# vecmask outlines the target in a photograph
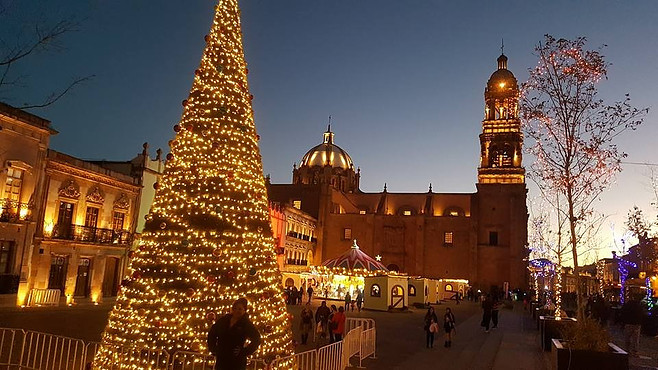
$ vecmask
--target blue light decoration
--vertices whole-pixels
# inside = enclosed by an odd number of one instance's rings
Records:
[[[651,287],[651,281],[649,277],[647,276],[645,280],[646,288],[647,292],[646,297],[648,312],[649,316],[652,316],[654,307],[654,304],[652,296],[653,296],[653,291]]]
[[[626,281],[628,274],[628,267],[636,268],[638,266],[634,263],[617,256],[615,252],[613,252],[613,259],[617,260],[618,269],[620,276],[621,289],[620,294],[620,302],[622,305],[625,303],[626,293],[625,291]]]

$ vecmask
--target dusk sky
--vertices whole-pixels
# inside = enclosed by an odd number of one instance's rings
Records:
[[[588,37],[591,49],[606,43],[603,53],[610,64],[609,79],[600,84],[601,97],[611,102],[629,92],[634,106],[651,108],[642,127],[619,138],[619,147],[629,155],[625,162],[657,163],[658,101],[658,1],[440,1],[346,0],[321,1],[283,0],[241,1],[244,40],[256,125],[259,132],[265,173],[276,183],[290,182],[293,161],[298,163],[306,151],[320,142],[330,114],[336,143],[348,152],[362,172],[361,191],[381,191],[385,182],[390,192],[425,192],[431,182],[435,192],[475,192],[485,83],[495,68],[502,38],[511,70],[522,83],[527,77],[527,69],[537,63],[531,49],[548,33],[560,38]],[[15,71],[29,76],[27,87],[0,98],[14,105],[36,100],[78,76],[96,75],[50,108],[31,111],[49,120],[60,133],[52,139],[51,148],[85,159],[129,160],[141,151],[142,142],[150,142],[152,154],[174,136],[172,128],[178,121],[204,47],[203,37],[210,29],[215,1],[69,0],[25,2],[0,0],[32,18],[72,15],[82,20],[78,31],[63,38],[58,52],[38,55]],[[658,167],[628,164],[595,208],[609,216],[603,229],[602,244],[611,245],[611,222],[619,238],[627,211],[636,204],[655,220],[654,196],[648,185],[651,168],[658,173]],[[529,207],[537,202],[537,193],[530,182]],[[7,35],[10,24],[0,25],[1,34]],[[525,156],[524,163],[527,168],[532,158]],[[606,249],[599,257],[610,256]]]

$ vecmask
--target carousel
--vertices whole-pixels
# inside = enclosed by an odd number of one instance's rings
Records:
[[[388,275],[389,271],[384,265],[360,250],[356,240],[354,240],[352,248],[336,258],[325,261],[321,266],[312,266],[309,275],[305,277],[308,284],[314,285],[315,296],[329,299],[344,300],[348,292],[354,301],[359,293],[363,294],[365,283],[364,277],[384,275]]]

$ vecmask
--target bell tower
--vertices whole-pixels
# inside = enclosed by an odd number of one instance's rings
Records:
[[[522,166],[522,150],[523,136],[520,129],[519,108],[519,92],[518,83],[512,72],[507,69],[508,58],[502,53],[497,59],[498,68],[491,76],[484,91],[485,103],[484,119],[482,122],[483,130],[479,137],[481,148],[480,164],[478,170],[478,184],[525,184],[525,170]]]

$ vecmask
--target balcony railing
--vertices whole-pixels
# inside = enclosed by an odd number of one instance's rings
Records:
[[[287,234],[288,236],[303,240],[307,241],[316,242],[317,242],[317,238],[313,237],[309,235],[304,234],[292,231],[289,231]]]
[[[295,265],[306,266],[308,262],[307,260],[290,259],[290,258],[286,260],[286,261],[288,265]]]
[[[30,219],[31,215],[31,206],[26,203],[21,203],[13,200],[7,199],[0,199],[0,205],[2,208],[0,211],[0,222],[13,222],[26,221]]]
[[[83,242],[105,244],[118,244],[116,245],[129,244],[132,240],[132,234],[126,231],[90,227],[79,225],[55,225],[51,237],[54,239],[58,239],[71,240]]]

